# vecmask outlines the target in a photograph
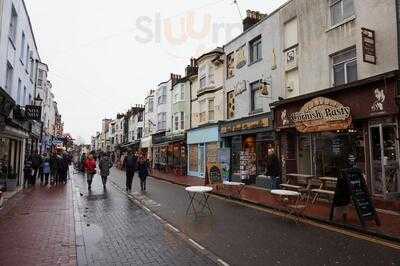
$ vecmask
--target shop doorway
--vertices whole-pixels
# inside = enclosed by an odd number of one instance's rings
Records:
[[[381,196],[388,198],[392,198],[400,196],[399,167],[399,150],[398,131],[397,124],[394,123],[390,124],[381,124],[370,125],[370,147],[371,169],[371,176],[372,190],[374,195]]]

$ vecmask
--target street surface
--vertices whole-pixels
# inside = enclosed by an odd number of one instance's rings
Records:
[[[107,191],[102,189],[100,176],[95,177],[91,194],[88,192],[85,178],[79,174],[74,174],[67,185],[55,188],[43,188],[39,187],[23,192],[11,201],[9,207],[0,212],[0,265],[205,265],[226,264],[233,265],[400,265],[400,249],[349,236],[344,234],[301,223],[296,223],[292,220],[221,198],[212,196],[209,202],[215,214],[197,218],[185,215],[188,199],[183,187],[149,178],[146,193],[139,193],[139,178],[134,179],[133,197],[126,194],[124,190],[125,182],[124,172],[112,168]]]

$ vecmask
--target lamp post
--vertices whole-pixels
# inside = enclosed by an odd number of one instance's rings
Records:
[[[40,133],[39,142],[37,145],[39,148],[39,144],[40,142],[40,148],[39,155],[43,150],[42,143],[43,127],[42,118],[41,120],[42,114],[42,110],[40,110],[40,117],[38,122],[40,123]],[[37,106],[42,106],[43,99],[41,98],[39,92],[36,97],[34,99],[34,105]]]

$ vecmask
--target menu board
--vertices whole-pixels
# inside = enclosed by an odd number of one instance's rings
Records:
[[[223,180],[230,181],[230,155],[231,151],[230,148],[220,148],[219,153],[219,160],[221,168],[221,173]]]
[[[338,180],[338,183],[343,181],[345,186],[337,185],[335,192],[336,195],[349,195],[356,209],[361,225],[365,228],[365,221],[374,220],[379,227],[380,221],[378,217],[370,195],[364,178],[360,170],[356,168],[351,168],[342,171],[342,178]],[[332,221],[333,215],[333,211],[336,206],[341,205],[336,202],[340,200],[335,197],[332,203],[331,213],[330,217]]]
[[[242,180],[246,180],[250,179],[251,176],[255,176],[256,174],[256,154],[252,152],[248,151],[241,151],[240,154],[240,176]]]
[[[210,163],[207,165],[208,175],[208,179],[210,183],[211,184],[222,183],[222,177],[220,167],[218,163]]]

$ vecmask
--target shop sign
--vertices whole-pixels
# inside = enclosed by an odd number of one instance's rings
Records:
[[[375,35],[375,31],[369,29],[363,28],[361,29],[362,35],[362,41],[363,57],[363,61],[368,63],[375,64],[376,64],[376,54]]]
[[[352,121],[351,115],[351,111],[350,107],[344,106],[338,102],[327,98],[322,97],[318,97],[310,101],[303,106],[299,112],[295,112],[289,116],[299,132],[306,133],[326,131],[346,129],[349,127]],[[283,125],[290,123],[285,116],[286,116],[286,112],[282,112],[282,119],[285,119],[287,121],[282,121]]]
[[[31,120],[40,121],[41,119],[41,113],[42,107],[40,106],[30,105],[26,105],[25,108],[25,115],[27,119]]]
[[[31,124],[31,134],[35,136],[36,137],[40,137],[41,133],[41,123],[40,123],[36,121],[32,121]]]
[[[246,81],[247,80],[244,80],[237,82],[234,87],[235,95],[236,96],[238,96],[245,92],[247,90]]]
[[[248,121],[243,121],[233,122],[229,124],[222,127],[221,128],[221,133],[224,134],[229,133],[242,131],[243,130],[247,130],[261,128],[266,128],[270,126],[271,125],[270,120],[268,117],[266,118],[261,118],[256,120]]]
[[[245,48],[244,44],[243,46],[238,49],[235,54],[235,58],[234,62],[236,62],[236,68],[238,69],[246,65]]]
[[[222,177],[220,167],[218,163],[208,163],[207,168],[208,179],[210,183],[211,184],[222,183]]]

